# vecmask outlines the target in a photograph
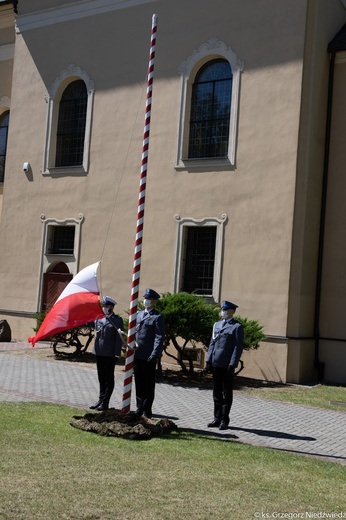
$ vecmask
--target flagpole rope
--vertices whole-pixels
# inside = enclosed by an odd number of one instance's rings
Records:
[[[127,345],[124,375],[123,389],[122,412],[127,413],[130,409],[133,372],[134,362],[134,350],[136,345],[135,338],[140,277],[141,257],[144,221],[147,169],[149,146],[152,93],[153,86],[155,53],[157,26],[157,15],[153,14],[152,21],[150,47],[146,97],[146,102],[141,167],[139,189],[137,219],[132,281],[131,290],[129,319]]]
[[[135,131],[136,125],[141,108],[143,99],[143,94],[145,91],[147,85],[144,81],[141,90],[141,95],[139,96],[139,100],[137,109],[136,114],[132,128],[130,138],[129,138],[126,152],[123,164],[121,171],[119,183],[114,183],[117,187],[116,193],[114,198],[114,202],[110,216],[101,253],[100,260],[104,259],[103,258],[109,235],[113,218],[114,213],[116,206],[119,194],[120,189],[122,184],[123,177],[129,154],[131,144],[133,140],[133,136]],[[101,292],[102,295],[102,289]]]

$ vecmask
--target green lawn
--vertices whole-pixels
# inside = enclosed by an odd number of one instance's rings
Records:
[[[258,397],[278,400],[288,402],[331,409],[346,412],[346,386],[329,386],[321,384],[313,386],[289,385],[283,385],[267,384],[250,386],[245,384],[243,385],[238,385],[238,390],[249,395]]]
[[[277,451],[180,431],[147,441],[135,441],[99,436],[72,428],[68,423],[72,416],[84,414],[85,410],[43,403],[0,403],[1,422],[0,465],[0,518],[18,520],[58,520],[62,519],[115,520],[221,519],[242,520],[256,518],[281,518],[272,514],[335,512],[346,511],[345,480],[346,468],[338,464]]]

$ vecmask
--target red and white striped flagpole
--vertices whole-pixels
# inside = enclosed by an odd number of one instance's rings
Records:
[[[131,403],[131,397],[132,381],[134,361],[134,354],[136,327],[140,274],[142,244],[144,221],[144,216],[146,185],[147,168],[149,143],[152,91],[156,40],[157,24],[157,16],[155,13],[152,18],[151,38],[149,60],[146,97],[146,104],[144,130],[142,150],[141,170],[139,192],[137,220],[133,270],[131,292],[129,320],[128,329],[127,346],[125,366],[123,388],[122,412],[125,413],[129,412]]]

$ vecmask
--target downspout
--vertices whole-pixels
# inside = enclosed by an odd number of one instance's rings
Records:
[[[314,320],[314,338],[315,342],[314,361],[314,365],[317,372],[318,382],[323,382],[324,378],[324,374],[325,364],[321,362],[319,358],[320,336],[320,311],[321,295],[322,275],[325,228],[327,193],[329,165],[330,142],[332,107],[333,83],[334,77],[335,51],[333,50],[331,54],[329,72],[328,94],[327,101],[327,113],[326,124],[325,143],[322,188],[319,239],[317,273],[316,294]]]

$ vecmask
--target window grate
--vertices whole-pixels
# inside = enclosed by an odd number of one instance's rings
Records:
[[[213,290],[215,256],[216,236],[216,226],[207,226],[205,227],[186,227],[186,235],[185,254],[182,285],[182,290],[190,293],[192,292],[203,295],[212,296]]]
[[[48,254],[57,254],[70,255],[74,253],[75,226],[51,226],[49,243],[48,250]]]

